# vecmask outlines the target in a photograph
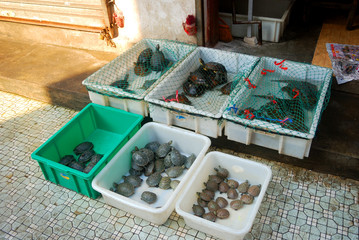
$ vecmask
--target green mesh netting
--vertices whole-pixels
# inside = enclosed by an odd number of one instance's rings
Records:
[[[322,112],[329,101],[332,72],[330,69],[284,60],[266,57],[263,57],[259,62],[248,78],[244,79],[245,83],[235,96],[231,97],[230,102],[224,114],[224,118],[240,123],[246,126],[271,132],[300,137],[305,138],[313,138]]]
[[[221,118],[228,102],[229,96],[236,89],[243,78],[247,77],[259,59],[258,57],[202,47],[198,47],[182,62],[158,85],[146,96],[145,100],[151,103],[149,107],[151,112],[152,104],[162,107],[163,111],[169,109],[190,114],[197,116],[203,116],[217,119]]]
[[[182,43],[175,41],[165,40],[143,39],[132,47],[83,81],[83,85],[89,90],[105,95],[121,98],[144,99],[147,93],[157,85],[161,81],[164,74],[173,68],[191,52],[196,48],[196,46]]]

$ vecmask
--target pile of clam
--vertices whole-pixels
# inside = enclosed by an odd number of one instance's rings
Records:
[[[59,162],[59,163],[74,169],[85,173],[89,173],[92,169],[100,160],[103,156],[102,154],[97,154],[93,149],[94,146],[93,143],[85,141],[76,146],[73,150],[73,154],[66,155],[61,158]],[[73,156],[75,155],[76,157]]]
[[[174,179],[179,177],[183,174],[184,170],[189,168],[197,157],[193,154],[187,157],[179,152],[175,147],[171,146],[172,141],[160,144],[159,142],[154,141],[147,144],[142,148],[135,147],[135,148],[132,152],[131,167],[129,171],[129,175],[123,176],[122,180],[118,185],[116,182],[111,190],[124,196],[129,197],[135,193],[135,189],[142,185],[144,178],[148,188],[159,188],[164,190],[175,189],[179,183],[179,180]],[[154,203],[157,199],[157,195],[150,191],[144,191],[141,195],[142,200],[150,204]]]
[[[193,204],[192,209],[194,214],[207,220],[214,222],[218,219],[225,219],[230,216],[230,212],[227,207],[236,211],[240,209],[246,204],[250,204],[253,202],[254,198],[258,196],[260,192],[260,185],[249,185],[248,179],[239,185],[239,182],[233,179],[229,179],[229,171],[219,166],[214,169],[217,173],[209,176],[207,182],[203,183],[205,188],[201,192],[197,192],[198,197],[197,200],[197,204]],[[217,192],[219,192],[218,197],[215,198]]]

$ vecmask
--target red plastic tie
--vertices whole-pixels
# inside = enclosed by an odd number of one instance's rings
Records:
[[[280,62],[278,64],[277,61],[274,61],[275,66],[276,65],[280,65],[278,66],[283,70],[287,70],[288,68],[287,67],[283,67],[283,63],[287,60],[285,59]]]
[[[246,110],[245,108],[244,113],[246,116],[245,120],[246,119],[253,119],[255,117],[253,113],[251,113],[247,108]]]
[[[245,78],[245,81],[247,81],[249,85],[249,89],[253,88],[254,90],[256,87],[256,86],[252,84],[248,78]]]
[[[178,90],[176,90],[176,98],[168,99],[166,99],[163,95],[162,97],[165,102],[170,102],[175,101],[179,102],[178,95]]]
[[[269,72],[271,73],[275,72],[275,70],[265,69],[264,68],[261,72],[262,75],[266,75],[268,71]]]
[[[295,88],[291,91],[296,92],[296,95],[294,96],[293,97],[294,100],[299,94],[301,92],[297,89]]]

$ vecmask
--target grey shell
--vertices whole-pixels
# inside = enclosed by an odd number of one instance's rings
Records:
[[[185,166],[188,170],[196,159],[196,156],[193,154],[190,155],[190,156],[186,158],[185,165]]]
[[[171,178],[167,177],[162,177],[160,182],[159,183],[159,188],[164,189],[165,189],[165,190],[170,188]]]
[[[146,179],[146,183],[147,183],[149,187],[154,187],[158,186],[162,178],[161,173],[157,172],[156,172],[152,174]]]
[[[78,155],[84,152],[93,148],[94,147],[93,143],[89,142],[83,142],[81,143],[74,148],[73,151],[76,155]]]
[[[179,180],[172,180],[170,184],[170,186],[172,189],[176,189],[177,185],[178,186],[180,182]]]
[[[159,146],[156,152],[156,155],[161,158],[163,158],[170,152],[171,148],[172,141],[167,142],[169,143],[164,143]]]
[[[138,176],[130,175],[128,176],[123,176],[124,182],[129,183],[135,187],[135,188],[140,186],[143,180]]]
[[[156,141],[152,141],[154,142],[150,142],[145,145],[145,148],[151,150],[152,152],[156,152],[158,148],[160,145],[160,143]]]
[[[118,193],[124,196],[128,197],[134,194],[134,186],[132,184],[125,182],[121,182],[123,183],[118,184],[116,191]]]
[[[170,155],[171,161],[174,166],[179,166],[184,164],[185,162],[185,158],[183,158],[179,151],[173,147],[172,148],[168,155]]]
[[[168,177],[173,178],[179,177],[183,172],[184,171],[184,167],[182,166],[173,166],[175,167],[171,167],[167,169],[165,170],[167,171],[165,171],[168,176]]]
[[[144,191],[141,195],[141,200],[145,201],[146,203],[150,204],[154,203],[157,199],[157,195],[155,193],[148,191]]]

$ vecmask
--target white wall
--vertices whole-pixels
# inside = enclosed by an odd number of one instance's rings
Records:
[[[197,40],[195,36],[188,36],[184,31],[182,25],[188,15],[191,14],[195,15],[195,0],[117,0],[116,4],[121,11],[122,9],[125,19],[125,24],[124,28],[118,28],[119,36],[114,39],[118,50],[121,51],[131,46],[135,43],[144,38],[167,39],[196,44]]]

